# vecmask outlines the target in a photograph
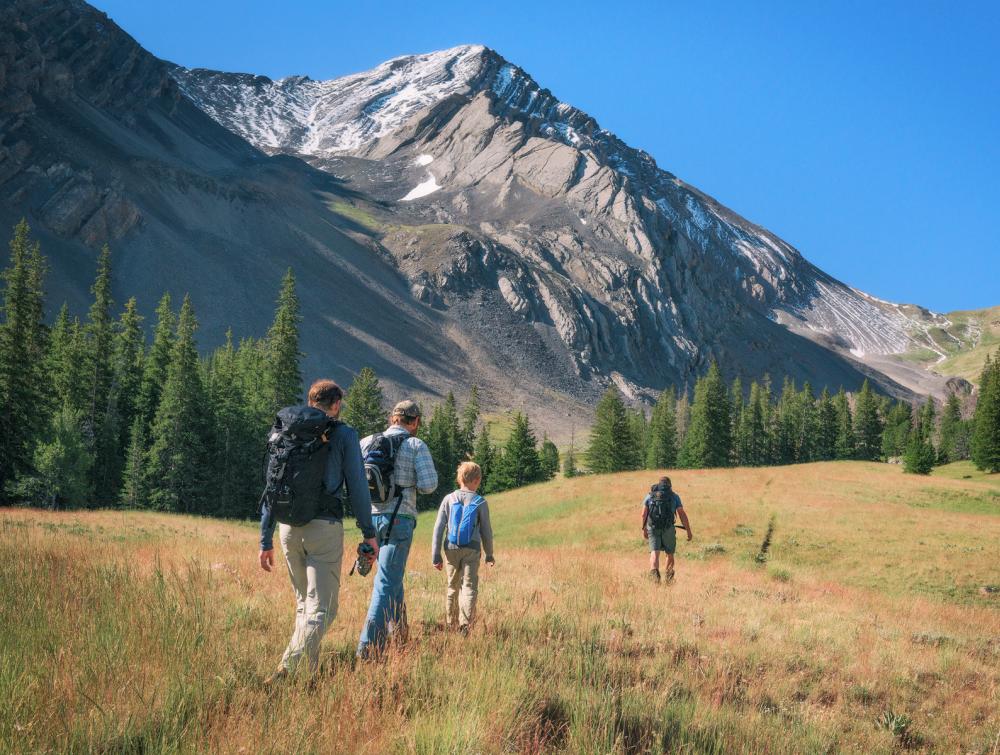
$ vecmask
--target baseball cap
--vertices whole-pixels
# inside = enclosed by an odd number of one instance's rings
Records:
[[[397,403],[394,407],[391,416],[403,416],[407,418],[416,418],[422,416],[420,408],[413,400],[404,400]]]

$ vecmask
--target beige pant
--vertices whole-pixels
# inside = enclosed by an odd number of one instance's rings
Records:
[[[454,549],[445,548],[444,553],[446,564],[445,568],[448,581],[446,604],[447,623],[452,626],[457,624],[462,627],[468,627],[474,619],[478,590],[478,573],[481,555],[479,549],[463,548]]]
[[[303,526],[279,525],[279,536],[297,603],[295,629],[280,664],[292,672],[303,654],[307,656],[310,673],[315,671],[318,666],[320,644],[324,633],[337,614],[343,551],[343,526],[341,522],[316,519]]]

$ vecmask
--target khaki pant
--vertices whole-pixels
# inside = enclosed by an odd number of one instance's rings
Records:
[[[286,561],[297,604],[295,629],[280,664],[292,672],[303,654],[307,656],[310,672],[315,672],[318,666],[320,644],[325,631],[337,614],[343,553],[343,523],[320,519],[315,519],[303,526],[279,525],[279,538]]]
[[[446,604],[447,623],[452,626],[457,623],[460,627],[468,627],[474,619],[478,590],[478,576],[481,554],[479,550],[464,547],[456,549],[445,548],[444,553],[446,563],[445,568],[448,581]]]

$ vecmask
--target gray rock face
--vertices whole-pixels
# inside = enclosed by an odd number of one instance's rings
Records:
[[[52,309],[66,299],[77,312],[85,311],[96,245],[111,242],[119,300],[135,294],[148,315],[164,289],[193,296],[205,345],[218,344],[230,324],[243,336],[266,332],[280,275],[291,265],[297,274],[306,318],[302,332],[307,378],[326,373],[344,382],[369,364],[387,381],[390,399],[406,393],[428,398],[479,383],[487,400],[500,407],[524,409],[558,441],[567,436],[576,417],[582,427],[597,394],[612,382],[635,400],[649,399],[666,384],[689,385],[713,357],[746,377],[788,374],[820,386],[855,388],[869,374],[893,391],[926,390],[911,374],[896,384],[889,352],[918,339],[935,315],[879,301],[829,278],[780,240],[657,167],[651,157],[626,145],[487,48],[468,47],[390,61],[373,70],[327,83],[183,69],[153,59],[108,18],[78,0],[14,0],[0,6],[0,223],[8,227],[26,215],[52,261]]]

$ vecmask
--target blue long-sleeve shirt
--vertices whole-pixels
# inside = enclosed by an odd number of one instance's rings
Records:
[[[377,534],[372,522],[370,494],[356,430],[345,424],[338,424],[330,433],[328,440],[329,447],[328,458],[324,474],[324,486],[327,492],[344,498],[343,492],[350,498],[351,507],[358,526],[364,538],[374,538]],[[261,550],[270,550],[273,546],[273,532],[276,524],[269,507],[264,505],[261,520]],[[323,516],[336,518],[332,514]]]

